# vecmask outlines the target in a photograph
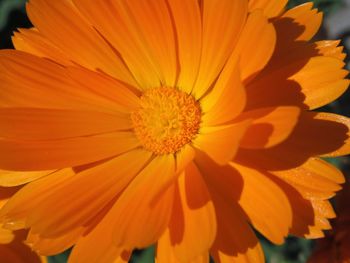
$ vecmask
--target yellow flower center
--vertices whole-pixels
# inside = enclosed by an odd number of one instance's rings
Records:
[[[181,147],[190,142],[197,133],[200,125],[201,117],[201,111],[198,102],[190,95],[175,88],[163,87],[150,89],[144,92],[141,98],[141,107],[132,113],[131,117],[136,135],[142,144],[144,148],[158,155],[173,153],[177,152]]]

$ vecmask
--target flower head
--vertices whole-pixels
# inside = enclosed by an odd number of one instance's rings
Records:
[[[350,152],[349,119],[333,114],[308,111],[332,102],[345,91],[349,83],[345,76],[342,50],[337,41],[309,42],[318,29],[322,17],[309,3],[284,12],[286,1],[242,0],[127,0],[59,0],[30,0],[27,6],[28,15],[34,25],[32,29],[21,29],[12,39],[17,50],[0,51],[0,119],[2,127],[0,131],[0,185],[19,185],[27,183],[1,210],[0,217],[12,229],[29,228],[28,242],[42,255],[56,254],[74,245],[69,262],[126,262],[133,249],[157,244],[157,262],[207,262],[210,254],[217,262],[264,262],[264,256],[252,227],[279,245],[288,234],[316,238],[323,235],[322,230],[330,228],[327,218],[335,217],[328,200],[338,190],[343,180],[342,173],[318,157],[343,155]]]

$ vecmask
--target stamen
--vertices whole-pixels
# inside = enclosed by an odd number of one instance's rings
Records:
[[[199,129],[201,118],[201,111],[198,102],[190,95],[175,88],[164,87],[148,89],[141,97],[141,107],[132,113],[131,117],[136,135],[141,142],[144,148],[158,155],[165,154],[174,153],[181,149],[181,147],[190,142],[197,133]]]

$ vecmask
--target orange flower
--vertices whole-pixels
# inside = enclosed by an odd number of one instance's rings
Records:
[[[320,26],[322,17],[309,3],[283,13],[286,1],[247,0],[94,0],[31,0],[26,7],[35,28],[15,33],[13,40],[16,50],[0,51],[0,115],[1,185],[19,185],[30,182],[12,197],[0,213],[2,220],[14,229],[29,228],[28,242],[42,255],[52,255],[74,246],[69,262],[126,262],[132,249],[157,244],[157,262],[207,262],[210,253],[217,262],[265,262],[262,251],[251,225],[274,243],[280,244],[288,234],[314,238],[323,236],[322,230],[331,228],[327,219],[335,216],[328,199],[337,191],[344,179],[340,171],[317,157],[343,155],[350,152],[349,119],[333,114],[308,111],[332,102],[345,91],[349,83],[345,76],[342,50],[337,41],[309,42]]]
[[[317,242],[317,247],[315,251],[308,262],[311,263],[350,263],[350,208],[349,204],[350,196],[350,184],[347,183],[341,193],[337,196],[336,200],[338,216],[332,224],[334,228],[330,233],[327,233],[326,238],[322,239]]]
[[[40,257],[34,253],[28,246],[24,244],[25,237],[27,233],[23,230],[17,231],[14,234],[12,231],[5,229],[0,224],[0,256],[1,262],[12,263],[24,263],[22,262],[31,263],[46,263],[47,261],[45,257]],[[12,195],[19,189],[15,188],[8,188],[0,187],[0,208],[5,204],[8,199]]]

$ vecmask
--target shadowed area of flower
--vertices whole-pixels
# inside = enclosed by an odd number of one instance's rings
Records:
[[[4,226],[0,223],[0,257],[1,261],[11,263],[21,263],[25,262],[32,263],[47,263],[47,259],[45,257],[41,257],[31,250],[29,245],[25,244],[26,234],[27,236],[27,231],[23,230],[16,231],[12,231],[4,228]],[[9,198],[17,191],[18,191],[18,187],[4,188],[6,187],[0,187],[0,209],[4,205]]]
[[[349,206],[350,190],[350,186],[349,182],[344,185],[343,191],[336,197],[336,210],[338,214],[338,217],[332,221],[333,230],[327,233],[326,237],[323,239],[318,241],[316,248],[308,263],[326,263],[335,263],[340,262],[345,263],[350,261],[350,254],[349,250],[350,242],[350,210]]]

